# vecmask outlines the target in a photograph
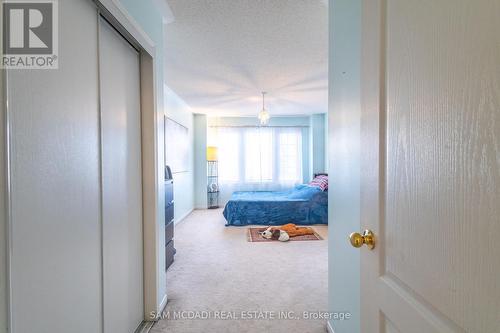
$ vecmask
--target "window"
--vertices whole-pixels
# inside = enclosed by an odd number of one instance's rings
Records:
[[[221,182],[256,184],[286,184],[291,185],[302,182],[302,129],[289,127],[218,127],[215,132],[217,145],[219,149],[219,175]]]
[[[293,181],[297,179],[301,178],[301,161],[300,156],[301,142],[301,137],[300,132],[292,131],[284,131],[279,134],[279,180],[283,182],[284,181]]]
[[[238,182],[240,177],[239,174],[240,167],[239,164],[240,161],[238,155],[240,142],[239,133],[233,130],[229,129],[221,129],[219,132],[219,139],[217,144],[219,152],[218,151],[219,158],[219,179],[222,181]]]
[[[244,135],[245,163],[245,181],[250,182],[269,182],[273,180],[273,155],[272,132],[267,129],[251,129],[246,131]]]

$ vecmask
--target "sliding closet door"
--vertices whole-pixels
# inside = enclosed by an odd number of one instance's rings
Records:
[[[99,203],[99,152],[97,34],[97,20],[95,4],[90,1],[72,0],[58,1],[59,16],[59,70],[8,70],[8,98],[10,122],[10,175],[11,179],[10,212],[10,284],[11,290],[10,309],[12,320],[9,333],[49,333],[60,332],[83,333],[101,333],[101,247]],[[5,322],[1,320],[0,325],[5,326]],[[2,246],[0,254],[6,250]]]
[[[101,18],[99,25],[100,82],[101,104],[102,163],[103,264],[104,324],[104,333],[131,333],[139,326],[143,318],[143,254],[142,231],[142,193],[141,146],[140,83],[139,53]]]

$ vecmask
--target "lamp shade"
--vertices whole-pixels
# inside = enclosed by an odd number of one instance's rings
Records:
[[[217,147],[212,146],[208,146],[207,149],[207,161],[216,161],[218,160]]]

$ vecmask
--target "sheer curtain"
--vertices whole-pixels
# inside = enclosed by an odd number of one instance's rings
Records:
[[[286,127],[218,127],[209,132],[216,137],[209,139],[218,146],[219,164],[219,182],[221,203],[225,204],[234,191],[280,190],[293,187],[295,184],[302,183],[302,128]]]

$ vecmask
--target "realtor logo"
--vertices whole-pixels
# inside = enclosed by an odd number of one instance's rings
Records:
[[[27,0],[23,1],[17,0],[4,0],[2,11],[3,9],[2,67],[6,68],[29,69],[54,69],[58,68],[57,11],[57,0]]]

